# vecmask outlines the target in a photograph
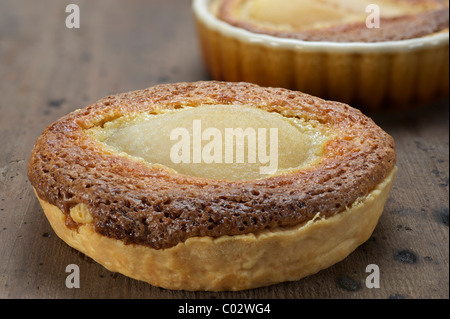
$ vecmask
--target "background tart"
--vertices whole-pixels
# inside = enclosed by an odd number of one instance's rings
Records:
[[[216,14],[218,18],[228,23],[253,32],[308,41],[357,42],[373,42],[402,40],[427,36],[449,29],[448,1],[424,0],[403,0],[399,1],[385,0],[376,2],[380,9],[380,28],[368,28],[365,23],[370,11],[366,13],[366,8],[374,1],[356,0],[345,1],[333,0],[320,1],[314,0],[291,0],[278,2],[269,0],[221,0],[216,3]]]
[[[160,85],[143,90],[108,96],[93,104],[69,114],[46,128],[35,144],[28,167],[28,175],[46,215],[58,235],[71,246],[85,253],[109,269],[165,288],[195,290],[241,290],[291,280],[296,280],[325,268],[343,259],[370,236],[380,216],[396,171],[396,159],[393,139],[359,111],[341,103],[327,101],[298,92],[277,88],[266,88],[246,83],[227,83],[214,81]],[[193,110],[205,112],[216,107],[233,110],[241,117],[247,111],[252,116],[270,120],[274,116],[283,123],[294,127],[304,136],[306,149],[318,149],[313,157],[307,157],[293,167],[285,167],[270,176],[242,179],[212,178],[177,172],[170,164],[154,162],[131,151],[125,152],[122,145],[111,143],[112,136],[121,132],[131,133],[130,127],[156,119],[164,122],[168,117],[182,125],[182,119]],[[149,140],[157,142],[156,135]]]
[[[266,0],[195,0],[193,5],[205,65],[213,78],[217,80],[250,82],[265,86],[286,87],[318,96],[351,104],[362,109],[377,110],[384,108],[407,108],[425,102],[429,102],[448,95],[448,38],[448,28],[449,22],[448,1],[430,0],[411,0],[393,1],[385,0],[377,3],[380,9],[380,28],[367,28],[366,21],[371,12],[365,12],[370,1],[359,0],[349,1],[323,1],[297,0],[277,2]]]

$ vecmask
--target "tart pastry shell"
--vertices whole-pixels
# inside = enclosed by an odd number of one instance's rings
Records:
[[[70,214],[80,224],[77,229],[67,227],[65,215],[59,208],[38,197],[45,214],[57,235],[70,246],[82,252],[111,271],[167,289],[197,291],[236,291],[260,287],[287,281],[295,281],[318,272],[342,260],[370,237],[378,222],[397,171],[396,166],[382,182],[366,196],[359,199],[344,211],[328,218],[318,217],[298,226],[262,231],[255,233],[232,236],[210,237],[193,237],[168,249],[154,249],[147,246],[135,244],[125,244],[119,240],[100,235],[94,228],[87,208],[82,203],[72,208]]]

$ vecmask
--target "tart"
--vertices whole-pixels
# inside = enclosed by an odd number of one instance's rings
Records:
[[[44,212],[57,235],[70,246],[82,252],[110,270],[166,289],[222,291],[249,289],[303,278],[341,261],[370,237],[381,215],[397,170],[394,140],[360,111],[342,103],[323,100],[306,94],[281,88],[264,88],[252,83],[205,82],[162,84],[143,90],[108,96],[91,105],[68,114],[47,127],[35,143],[28,166],[28,176]]]
[[[205,65],[214,79],[229,81],[246,81],[265,86],[283,87],[298,90],[314,95],[351,104],[369,110],[378,110],[384,108],[404,108],[449,95],[448,50],[449,2],[438,0],[385,0],[376,2],[380,13],[377,28],[373,26],[371,1],[361,0],[344,1],[332,0],[288,0],[280,2],[268,0],[194,0],[193,5]]]

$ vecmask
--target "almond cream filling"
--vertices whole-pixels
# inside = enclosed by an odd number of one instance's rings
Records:
[[[196,107],[186,107],[180,110],[168,111],[158,114],[133,114],[108,122],[102,127],[96,127],[88,131],[93,137],[116,152],[142,160],[152,164],[164,165],[178,173],[197,177],[240,181],[263,178],[295,169],[302,168],[317,162],[322,155],[324,143],[331,137],[318,123],[285,117],[280,114],[268,112],[252,107],[228,105],[205,105]]]
[[[384,18],[388,18],[421,12],[425,9],[423,6],[417,5],[412,6],[406,2],[387,0],[380,0],[375,2],[371,0],[285,0],[281,1],[273,0],[239,0],[233,8],[233,15],[236,19],[249,22],[267,28],[289,31],[299,31],[322,28],[337,26],[344,23],[357,22],[365,22],[370,12],[366,12],[366,8],[371,4],[376,4],[380,10],[380,17]]]

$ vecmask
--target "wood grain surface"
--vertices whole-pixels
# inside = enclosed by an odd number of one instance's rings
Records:
[[[367,114],[396,139],[399,173],[380,221],[372,237],[345,260],[326,270],[297,282],[289,282],[267,287],[238,292],[190,292],[165,290],[110,272],[89,258],[69,247],[57,237],[48,223],[27,179],[26,167],[33,144],[45,127],[63,115],[91,103],[108,94],[146,88],[159,83],[204,80],[210,79],[203,65],[189,0],[152,1],[86,0],[63,1],[57,0],[0,0],[0,287],[0,298],[164,298],[277,298],[292,299],[315,298],[386,298],[437,299],[449,298],[449,145],[448,98],[408,111]],[[65,27],[66,7],[71,2],[80,6],[80,29],[69,29]],[[67,288],[65,284],[68,264],[77,264],[80,270],[80,288]],[[380,288],[367,288],[368,264],[376,264],[380,270]]]

